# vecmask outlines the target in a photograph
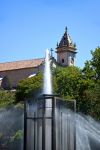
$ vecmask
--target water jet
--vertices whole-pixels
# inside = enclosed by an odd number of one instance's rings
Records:
[[[27,100],[25,108],[26,108],[25,115],[25,137],[24,141],[25,145],[24,146],[24,150],[66,150],[64,149],[72,150],[76,150],[76,139],[75,124],[75,120],[73,116],[71,114],[68,108],[69,108],[69,103],[74,111],[76,106],[76,102],[75,100],[73,101],[66,102],[57,96],[52,93],[52,81],[50,65],[50,55],[48,50],[46,50],[45,60],[44,69],[44,80],[43,93],[37,100],[33,102],[32,100]],[[27,105],[27,109],[26,107]]]
[[[53,94],[52,85],[52,79],[50,69],[50,55],[48,50],[47,49],[46,54],[44,70],[44,81],[43,92],[41,96],[40,95],[37,99],[31,98],[33,99],[26,99],[25,103],[24,104],[24,118],[23,115],[23,110],[21,109],[16,109],[16,107],[15,107],[8,109],[0,110],[0,150],[4,150],[2,149],[9,150],[45,150],[100,150],[100,123],[95,121],[91,117],[87,116],[84,116],[76,113],[76,102],[75,100],[71,100],[67,101],[61,98],[57,95]],[[14,132],[18,130],[23,130],[23,119],[24,121],[24,142],[21,141],[23,140],[18,141],[14,141],[11,143],[8,142],[12,140],[12,136],[14,140],[15,135],[19,135]],[[3,133],[3,135],[6,135],[2,138],[1,138]]]
[[[50,57],[49,52],[47,49],[46,54],[44,70],[44,80],[43,93],[39,98],[34,101],[32,100],[26,101],[26,105],[25,120],[26,121],[25,126],[27,128],[24,128],[26,133],[24,137],[25,139],[24,144],[24,150],[99,150],[100,148],[100,124],[95,121],[91,118],[85,117],[81,115],[76,113],[76,102],[75,100],[71,100],[67,101],[63,99],[58,97],[58,95],[53,95],[52,90],[52,85],[51,83],[52,81],[50,69]]]

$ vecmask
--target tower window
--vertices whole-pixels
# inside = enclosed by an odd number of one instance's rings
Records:
[[[64,63],[64,59],[62,59],[62,63]]]
[[[74,58],[71,58],[71,64],[74,64]]]

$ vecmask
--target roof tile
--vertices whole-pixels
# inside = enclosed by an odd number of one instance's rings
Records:
[[[12,62],[2,63],[0,63],[0,71],[14,70],[27,68],[31,68],[34,67],[32,68],[36,67],[41,64],[44,60],[44,58],[39,58],[41,59],[37,59],[25,60]]]

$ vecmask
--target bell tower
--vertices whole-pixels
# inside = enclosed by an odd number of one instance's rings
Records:
[[[57,56],[57,63],[63,66],[75,66],[75,56],[77,52],[76,51],[76,44],[73,43],[68,33],[67,32],[67,26],[65,29],[65,32],[61,39],[62,40],[58,43],[57,44],[57,49],[56,47],[57,52],[56,50]]]

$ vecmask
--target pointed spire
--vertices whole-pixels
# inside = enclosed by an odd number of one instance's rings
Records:
[[[68,29],[66,25],[65,30],[65,32],[61,39],[61,40],[57,46],[58,47],[66,46],[69,47],[73,47],[74,49],[74,45],[70,36],[67,32]]]

